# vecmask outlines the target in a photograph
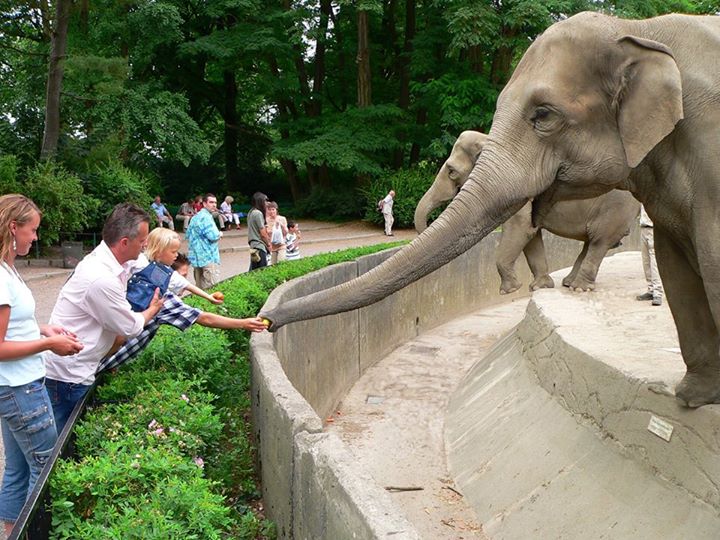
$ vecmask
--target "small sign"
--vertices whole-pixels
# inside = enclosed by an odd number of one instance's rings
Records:
[[[674,428],[673,425],[653,415],[651,415],[650,421],[647,429],[652,433],[665,440],[669,443]]]

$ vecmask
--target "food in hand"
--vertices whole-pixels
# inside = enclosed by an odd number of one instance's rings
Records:
[[[215,291],[217,292],[213,292],[211,296],[217,300],[224,300],[224,298],[225,298],[223,293],[219,291]]]

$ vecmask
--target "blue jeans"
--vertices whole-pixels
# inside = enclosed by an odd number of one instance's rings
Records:
[[[52,407],[57,427],[58,434],[61,433],[77,403],[82,399],[92,386],[86,385],[64,382],[46,378],[45,382]]]
[[[0,495],[0,520],[14,522],[17,518],[43,467],[50,457],[57,439],[57,432],[50,402],[43,380],[39,379],[30,383],[16,387],[0,386],[0,418],[5,456],[5,468]]]

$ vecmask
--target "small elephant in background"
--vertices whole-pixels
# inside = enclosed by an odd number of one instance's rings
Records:
[[[555,286],[548,270],[541,229],[545,229],[559,236],[585,242],[571,271],[562,281],[562,285],[576,291],[594,291],[596,277],[601,263],[608,250],[618,245],[623,237],[627,235],[639,212],[640,205],[629,192],[614,190],[596,198],[557,202],[542,215],[541,221],[534,226],[532,216],[532,202],[528,202],[522,209],[505,222],[497,254],[496,265],[501,278],[500,294],[513,293],[521,287],[515,269],[515,261],[523,251],[534,278],[528,287],[531,291]],[[427,219],[430,212],[445,202],[453,199],[468,178],[484,146],[488,135],[475,131],[465,131],[458,137],[450,155],[438,173],[432,185],[419,202],[415,212],[414,223],[418,232],[422,232],[427,226]]]

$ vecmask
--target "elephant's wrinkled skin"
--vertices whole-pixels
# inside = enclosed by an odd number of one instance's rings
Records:
[[[639,211],[640,205],[629,192],[614,190],[597,198],[557,202],[543,215],[541,223],[533,224],[531,217],[532,206],[529,202],[503,225],[501,238],[496,254],[496,265],[501,278],[500,294],[512,293],[522,287],[515,271],[515,263],[521,252],[524,253],[534,278],[529,287],[531,291],[555,286],[550,276],[543,243],[541,228],[560,236],[584,242],[583,248],[576,260],[571,271],[562,281],[563,285],[577,291],[594,290],[596,277],[601,263],[608,250],[618,244],[623,237],[627,235]],[[445,202],[452,199],[467,180],[487,138],[485,134],[475,131],[464,131],[458,138],[448,158],[441,168],[431,186],[418,203],[414,218],[415,228],[421,234],[427,227],[427,219],[430,212]]]
[[[676,389],[677,398],[691,407],[720,402],[720,152],[720,17],[669,15],[641,21],[624,20],[596,13],[582,13],[553,25],[529,47],[500,96],[489,137],[468,181],[440,217],[408,246],[371,271],[343,285],[290,302],[264,314],[275,328],[294,321],[345,311],[373,303],[459,256],[534,198],[540,215],[546,201],[596,196],[618,187],[630,190],[645,206],[655,225],[655,250],[668,301],[676,324],[687,373]]]

